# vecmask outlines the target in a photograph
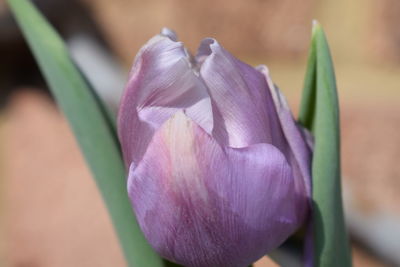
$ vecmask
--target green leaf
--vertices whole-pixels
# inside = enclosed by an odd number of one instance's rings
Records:
[[[349,242],[344,220],[341,189],[340,152],[339,108],[335,78],[331,56],[325,35],[320,25],[315,23],[313,29],[311,47],[309,56],[302,101],[299,116],[299,122],[313,133],[315,142],[312,166],[313,184],[313,228],[314,258],[315,266],[339,266],[344,267],[351,266],[351,257],[349,247]]]
[[[96,96],[84,78],[71,59],[63,42],[59,36],[38,11],[28,0],[7,0],[39,65],[59,106],[66,116],[87,162],[94,176],[110,214],[114,226],[128,264],[130,266],[145,267],[143,266],[154,267],[163,266],[162,260],[150,247],[142,234],[133,214],[126,190],[125,171],[114,129],[104,109],[99,103]]]

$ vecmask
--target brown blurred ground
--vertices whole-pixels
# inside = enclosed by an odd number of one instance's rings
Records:
[[[171,0],[132,1],[120,0],[114,0],[112,4],[106,0],[85,0],[91,6],[101,22],[106,33],[123,59],[129,60],[134,56],[134,52],[149,38],[165,26],[172,28],[177,31],[182,39],[189,48],[194,51],[198,47],[200,40],[206,37],[218,37],[219,41],[236,54],[247,55],[274,55],[289,58],[300,55],[307,47],[312,15],[312,6],[313,0],[293,1],[284,0],[262,1],[250,1],[232,0],[228,1],[214,0],[191,1]]]
[[[123,260],[107,215],[102,203],[98,192],[79,151],[67,124],[61,116],[54,105],[43,95],[27,92],[15,96],[7,110],[3,115],[1,127],[5,141],[4,174],[6,180],[2,182],[4,194],[5,232],[5,253],[9,266],[22,267],[60,266],[124,266]]]
[[[210,0],[196,1],[168,0],[131,1],[125,0],[85,0],[96,16],[111,44],[125,64],[130,62],[140,46],[163,26],[168,26],[176,30],[183,41],[194,51],[202,38],[208,36],[216,37],[227,49],[255,64],[265,63],[269,65],[274,80],[286,94],[295,111],[299,102],[312,17],[320,20],[326,29],[335,60],[342,111],[342,144],[344,187],[352,191],[357,207],[367,214],[381,209],[400,215],[400,136],[399,74],[400,50],[400,6],[398,0],[379,0],[295,1],[283,0],[221,1]],[[44,95],[25,91],[14,95],[6,110],[0,114],[1,152],[0,158],[1,170],[0,190],[2,199],[0,208],[5,238],[0,240],[0,265],[6,261],[12,267],[125,266],[108,218],[94,183],[85,165],[64,119]],[[383,266],[361,248],[354,247],[354,266]],[[274,266],[265,257],[257,266]]]
[[[311,29],[311,19],[317,19],[322,23],[332,38],[331,44],[341,51],[337,58],[349,62],[354,62],[392,64],[400,64],[400,1],[396,0],[342,0],[328,1],[306,0],[299,1],[287,0],[203,0],[199,1],[173,0],[149,0],[145,1],[135,0],[83,0],[90,8],[102,27],[111,44],[124,62],[130,64],[137,50],[152,36],[163,27],[169,27],[178,32],[179,36],[192,51],[196,50],[201,40],[206,37],[214,37],[230,51],[237,55],[255,58],[267,58],[283,61],[303,58],[308,48],[309,36]]]

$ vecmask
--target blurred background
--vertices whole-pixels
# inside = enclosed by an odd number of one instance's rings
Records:
[[[400,152],[400,0],[301,0],[204,0],[198,1],[176,0],[33,0],[67,42],[73,56],[100,94],[115,110],[131,64],[138,49],[164,26],[174,29],[190,50],[195,52],[201,39],[208,36],[217,38],[222,45],[241,59],[253,65],[268,64],[273,79],[286,94],[296,115],[299,104],[310,38],[312,19],[317,19],[325,28],[330,44],[336,69],[341,107],[343,185],[347,223],[352,239],[354,266],[400,266]],[[59,112],[49,93],[37,66],[4,2],[0,2],[0,243],[0,265],[14,267],[121,266],[125,265],[104,206],[63,115]],[[265,257],[255,267],[277,266]]]

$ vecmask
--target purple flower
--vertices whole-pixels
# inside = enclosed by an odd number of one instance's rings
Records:
[[[311,152],[307,146],[303,131],[297,126],[279,89],[274,86],[265,66],[254,68],[236,59],[212,38],[203,40],[195,57],[191,56],[172,31],[164,29],[161,34],[154,37],[141,49],[135,60],[119,111],[118,128],[125,164],[129,167],[128,190],[134,211],[141,228],[150,243],[163,257],[186,266],[247,266],[278,246],[303,224],[308,213],[310,192],[310,164]]]

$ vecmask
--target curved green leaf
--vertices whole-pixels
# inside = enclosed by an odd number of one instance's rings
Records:
[[[315,266],[333,267],[338,266],[344,267],[351,266],[351,259],[348,236],[344,221],[341,189],[340,156],[340,143],[339,110],[335,78],[331,56],[325,35],[320,25],[315,23],[313,29],[311,47],[309,56],[302,101],[299,116],[299,122],[313,133],[315,142],[312,166],[313,184],[313,226],[314,260]]]
[[[134,217],[126,191],[125,170],[122,160],[118,142],[115,135],[115,131],[104,109],[99,103],[96,96],[84,78],[71,59],[63,42],[59,36],[29,0],[7,0],[10,6],[48,84],[58,104],[66,116],[87,162],[93,174],[108,209],[127,262],[129,266],[145,267],[152,267],[163,266],[162,260],[150,247],[142,234]]]

